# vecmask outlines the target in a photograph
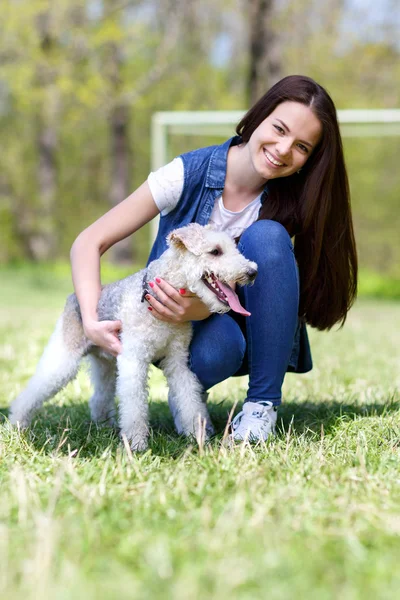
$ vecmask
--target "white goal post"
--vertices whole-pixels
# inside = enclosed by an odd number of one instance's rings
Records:
[[[228,138],[234,135],[235,126],[245,114],[246,110],[236,111],[192,111],[158,112],[153,115],[151,127],[151,166],[152,172],[169,162],[173,157],[169,156],[168,143],[170,136],[177,135],[198,135]],[[400,109],[347,109],[337,111],[342,137],[359,137],[400,136]],[[158,226],[158,219],[154,219],[152,223],[152,237],[155,238]]]

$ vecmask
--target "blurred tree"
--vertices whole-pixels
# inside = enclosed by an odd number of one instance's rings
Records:
[[[151,41],[148,47],[144,35],[141,41],[145,51],[154,53],[150,64],[139,75],[132,86],[126,78],[125,64],[129,58],[136,60],[135,54],[128,51],[134,32],[124,21],[127,17],[119,0],[104,0],[103,26],[114,32],[106,44],[104,71],[108,86],[108,117],[110,125],[110,205],[115,206],[129,195],[132,185],[131,173],[135,166],[133,147],[130,137],[130,122],[135,105],[142,96],[149,93],[152,87],[160,81],[170,69],[177,66],[175,46],[180,30],[180,15],[184,8],[183,0],[167,0],[154,8],[163,11],[163,26],[157,33],[158,44],[151,48]],[[110,252],[111,258],[118,263],[132,261],[132,238],[127,238],[112,247]],[[131,2],[126,5],[130,10],[143,8],[143,2]]]
[[[152,113],[159,110],[210,110],[247,108],[249,79],[260,82],[254,98],[263,94],[271,83],[275,67],[281,71],[275,78],[296,72],[312,76],[329,90],[339,108],[395,107],[400,105],[400,62],[397,25],[388,3],[379,8],[381,16],[378,26],[364,5],[344,0],[255,1],[243,0],[118,0],[2,0],[2,17],[0,21],[0,128],[3,150],[0,154],[0,260],[66,255],[76,233],[137,187],[148,175],[150,150],[149,126]],[[400,190],[395,163],[399,138],[347,139],[346,151],[354,200],[356,224],[362,263],[395,272],[400,263],[399,212],[397,207]],[[221,140],[217,137],[183,136],[171,139],[170,156]],[[147,254],[149,240],[143,229],[124,243],[143,262]],[[254,42],[252,58],[250,37]]]
[[[57,74],[57,41],[53,31],[51,15],[48,7],[37,1],[24,14],[16,3],[10,2],[6,5],[2,22],[3,34],[0,54],[3,76],[3,83],[7,89],[9,101],[6,112],[6,124],[15,127],[8,150],[10,154],[5,162],[5,177],[11,197],[11,213],[13,217],[13,226],[27,256],[34,259],[47,259],[53,256],[56,246],[56,238],[54,230],[53,215],[57,187],[56,160],[57,126],[59,114],[59,96],[55,81]],[[34,180],[30,179],[29,192],[29,207],[24,200],[23,184],[21,183],[23,158],[26,166],[34,169]],[[22,135],[18,138],[18,129]]]
[[[249,105],[254,104],[266,91],[270,87],[278,81],[282,76],[282,64],[280,52],[278,31],[274,25],[275,12],[274,7],[274,0],[247,0],[248,7],[249,35],[249,54],[248,58],[249,62],[248,77],[248,101]]]
[[[51,9],[45,5],[37,14],[35,19],[38,36],[39,52],[34,83],[41,91],[42,101],[38,107],[37,118],[37,130],[36,139],[38,160],[37,171],[39,204],[34,218],[35,226],[26,235],[26,243],[30,249],[31,256],[35,259],[48,260],[53,257],[56,250],[56,235],[54,223],[54,208],[56,200],[57,184],[57,146],[60,111],[60,96],[56,81],[58,73],[57,57],[56,57],[58,41],[54,28]]]

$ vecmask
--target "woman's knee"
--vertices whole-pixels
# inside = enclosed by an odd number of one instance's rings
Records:
[[[280,259],[283,253],[287,252],[288,250],[293,251],[293,245],[290,237],[286,229],[279,223],[275,221],[265,219],[257,221],[247,228],[240,238],[239,247],[243,254],[248,258],[257,261],[256,257],[264,259]]]
[[[228,378],[237,372],[243,361],[246,349],[246,341],[238,324],[228,315],[215,315],[209,319],[195,324],[193,337],[190,347],[190,368],[197,376],[206,389]]]

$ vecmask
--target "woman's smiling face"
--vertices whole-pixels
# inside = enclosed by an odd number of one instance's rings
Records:
[[[278,105],[275,109],[254,131],[247,144],[251,162],[255,170],[263,179],[268,180],[274,178],[289,176],[301,169],[321,139],[323,126],[310,107],[297,102],[285,101]]]

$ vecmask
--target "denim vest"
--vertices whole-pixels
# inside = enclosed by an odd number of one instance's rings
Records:
[[[176,207],[166,215],[160,217],[158,233],[148,259],[148,263],[158,258],[167,248],[166,236],[173,230],[193,222],[203,225],[208,223],[214,206],[215,200],[222,195],[225,183],[227,164],[227,156],[230,146],[239,144],[242,140],[238,135],[222,144],[199,149],[181,155],[184,167],[184,182],[182,194]],[[294,340],[288,371],[303,373],[312,370],[312,358],[305,324],[299,320]],[[261,198],[262,204],[266,199],[268,194],[265,188]]]

